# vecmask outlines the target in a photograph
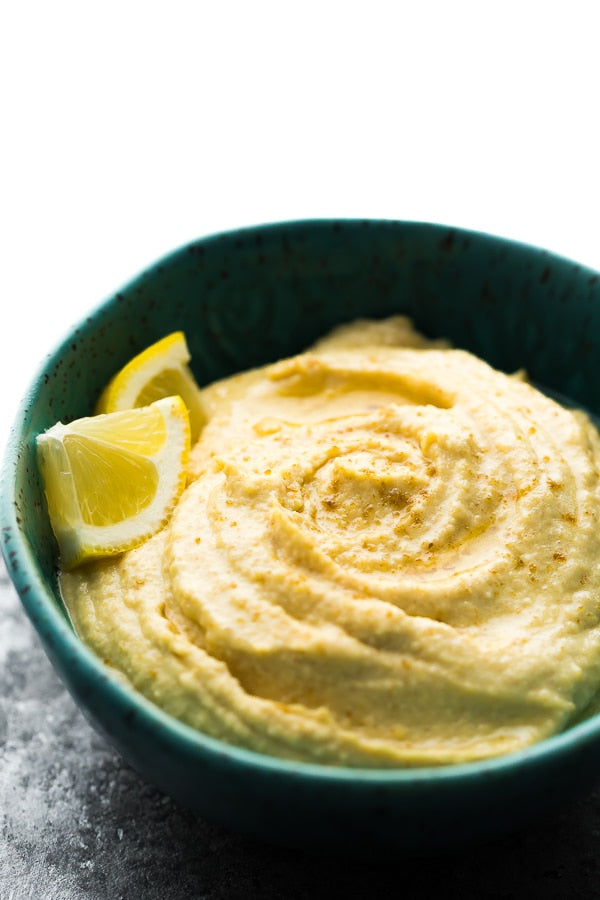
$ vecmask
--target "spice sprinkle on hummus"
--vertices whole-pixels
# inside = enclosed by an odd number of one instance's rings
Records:
[[[358,323],[341,328],[298,356],[217,382],[201,391],[206,423],[192,454],[188,484],[168,525],[143,545],[113,559],[92,562],[60,577],[62,592],[77,634],[110,666],[169,714],[218,739],[274,756],[325,764],[376,767],[436,765],[476,760],[524,748],[580,719],[595,700],[600,680],[600,437],[585,413],[566,409],[531,386],[521,375],[507,376],[469,353],[421,338],[404,318]]]

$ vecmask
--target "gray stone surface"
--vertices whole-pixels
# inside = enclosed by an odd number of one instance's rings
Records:
[[[600,897],[600,789],[539,827],[473,851],[433,859],[375,864],[313,857],[265,846],[199,819],[144,782],[89,726],[52,670],[0,562],[0,900],[74,900],[81,897],[91,900],[159,900],[256,898],[375,897],[433,897],[553,898]]]

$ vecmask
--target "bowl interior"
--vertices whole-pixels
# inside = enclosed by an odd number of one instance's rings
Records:
[[[526,368],[533,381],[571,398],[594,413],[600,412],[600,279],[598,274],[543,250],[478,233],[429,224],[346,220],[289,223],[246,229],[193,242],[145,271],[86,318],[45,361],[23,402],[7,450],[2,473],[3,550],[11,576],[51,657],[62,657],[60,668],[65,671],[64,649],[57,646],[58,617],[64,615],[56,580],[56,547],[49,524],[35,460],[35,435],[59,420],[67,421],[90,413],[102,388],[115,371],[138,351],[169,332],[180,328],[186,333],[196,377],[201,385],[225,375],[299,352],[334,325],[360,317],[378,318],[397,313],[409,314],[426,334],[447,337],[457,346],[469,349],[505,371]],[[65,616],[59,630],[69,628]]]

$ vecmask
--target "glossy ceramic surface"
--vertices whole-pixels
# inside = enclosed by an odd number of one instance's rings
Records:
[[[199,383],[300,351],[334,324],[360,316],[380,317],[399,312],[409,314],[426,334],[447,337],[508,372],[524,366],[537,383],[569,396],[595,413],[600,412],[600,275],[539,249],[477,233],[419,223],[344,220],[288,223],[241,230],[196,241],[159,261],[90,314],[45,361],[22,403],[5,456],[2,473],[2,548],[12,580],[53,664],[92,723],[97,727],[144,776],[198,813],[268,841],[316,850],[384,854],[429,853],[511,831],[593,785],[600,777],[600,716],[527,751],[478,764],[394,772],[329,768],[280,761],[224,745],[178,723],[110,677],[101,664],[75,637],[65,616],[57,590],[56,552],[35,464],[35,435],[52,424],[90,413],[104,383],[130,356],[171,330],[185,330]]]

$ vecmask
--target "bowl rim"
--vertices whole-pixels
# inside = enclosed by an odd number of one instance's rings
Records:
[[[396,786],[447,783],[505,774],[511,770],[533,767],[580,748],[600,737],[600,712],[523,749],[479,760],[435,765],[396,767],[356,767],[314,763],[273,756],[227,743],[195,729],[161,709],[103,663],[77,636],[39,572],[32,550],[21,529],[16,510],[15,479],[18,458],[23,445],[22,431],[49,362],[58,359],[72,339],[72,334],[117,303],[119,294],[130,290],[142,278],[196,246],[225,239],[229,240],[281,229],[308,228],[402,226],[451,232],[461,237],[479,237],[499,246],[536,252],[545,258],[576,267],[585,276],[600,277],[600,272],[542,247],[483,231],[420,220],[324,217],[270,222],[210,233],[174,248],[141,270],[116,291],[90,309],[55,343],[38,366],[19,404],[11,426],[0,470],[0,547],[8,573],[25,611],[35,628],[47,654],[74,665],[79,683],[89,696],[100,693],[113,705],[118,716],[127,716],[133,710],[146,729],[161,733],[197,758],[216,756],[238,766],[288,777],[367,786],[376,785]]]

